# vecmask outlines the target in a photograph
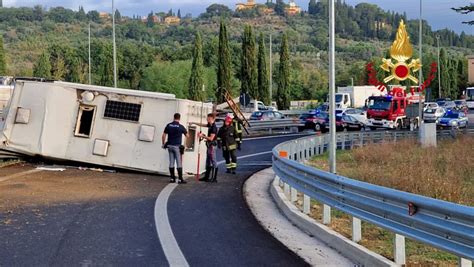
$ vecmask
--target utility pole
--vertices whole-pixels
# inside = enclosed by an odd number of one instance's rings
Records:
[[[89,35],[88,42],[88,60],[89,64],[88,72],[89,84],[92,84],[91,67],[91,24],[89,21],[88,37]]]
[[[423,113],[422,94],[421,89],[423,82],[423,69],[422,67],[419,71],[419,121],[420,119],[419,124],[420,127],[423,122]],[[422,23],[423,18],[422,15],[423,15],[422,11],[423,9],[422,0],[420,0],[420,8],[419,29],[419,56],[421,64],[423,64],[422,55],[423,51],[422,44],[422,37],[423,33],[422,32],[423,28]]]
[[[329,102],[330,108],[329,113],[330,123],[330,140],[329,144],[330,172],[336,174],[336,150],[337,146],[336,141],[336,115],[335,106],[336,108],[335,99],[335,5],[334,0],[329,0]]]
[[[273,58],[272,51],[272,36],[270,33],[270,42],[269,47],[270,51],[269,55],[270,67],[269,87],[270,95],[270,107],[273,100],[273,89],[272,91],[273,83],[273,67],[272,56]]]
[[[115,30],[115,11],[114,0],[112,0],[112,13],[113,31],[113,58],[114,76],[114,87],[117,88],[117,62],[116,49]]]
[[[441,86],[441,80],[440,63],[440,37],[438,34],[436,37],[437,41],[438,55],[437,54],[438,60],[437,59],[438,65],[438,89],[439,91],[438,98],[440,98],[442,97]]]

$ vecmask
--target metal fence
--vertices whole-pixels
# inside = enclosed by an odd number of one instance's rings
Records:
[[[249,121],[250,125],[251,126],[247,129],[251,132],[257,132],[266,131],[272,134],[274,130],[280,130],[285,131],[298,132],[299,127],[303,127],[305,125],[298,120],[294,119],[276,119],[274,120],[269,120],[263,121],[253,120]]]
[[[353,241],[360,242],[360,220],[374,224],[395,233],[395,263],[400,264],[405,264],[405,236],[454,254],[460,257],[460,262],[467,262],[474,259],[474,208],[434,199],[379,186],[343,177],[306,166],[303,162],[313,156],[322,154],[328,149],[329,139],[328,135],[308,137],[283,143],[273,149],[273,169],[281,183],[285,184],[285,190],[291,196],[291,200],[295,202],[297,191],[301,192],[305,195],[303,205],[305,213],[309,213],[309,202],[311,198],[324,203],[323,223],[330,223],[330,206],[353,216],[353,225],[359,225],[353,229]],[[417,132],[374,132],[344,133],[337,136],[337,149],[349,149],[370,143],[387,142],[395,142],[401,139],[413,138],[417,137]],[[439,131],[438,136],[442,138],[453,137],[453,131]],[[474,129],[465,129],[464,134],[474,135]]]

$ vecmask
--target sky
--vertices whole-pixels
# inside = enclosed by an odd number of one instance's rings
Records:
[[[145,15],[152,11],[156,12],[163,11],[168,11],[171,7],[175,10],[180,9],[182,14],[191,13],[195,16],[203,12],[207,6],[213,3],[218,3],[228,5],[232,9],[239,0],[115,0],[116,7],[122,14],[130,16],[135,15]],[[423,8],[424,18],[427,19],[434,30],[448,28],[458,32],[464,31],[469,34],[474,34],[474,26],[469,26],[461,23],[462,21],[474,19],[474,15],[461,15],[449,9],[453,7],[469,5],[473,0],[423,0],[424,7]],[[4,6],[10,7],[29,6],[41,5],[47,7],[63,6],[69,8],[77,10],[79,6],[83,6],[87,10],[93,10],[106,11],[111,8],[111,4],[112,0],[15,0],[3,0]],[[411,0],[346,0],[347,3],[354,5],[362,2],[366,2],[376,4],[387,10],[391,10],[402,13],[406,11],[408,18],[419,18],[419,1]],[[295,0],[303,9],[307,9],[309,0]],[[259,3],[265,3],[267,0],[255,0]]]

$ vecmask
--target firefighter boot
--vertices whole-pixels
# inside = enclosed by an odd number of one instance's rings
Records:
[[[183,178],[183,169],[181,168],[177,168],[178,172],[178,179],[179,179],[178,183],[182,184],[186,184],[187,183]]]
[[[174,168],[169,168],[170,176],[170,183],[175,183],[176,181],[175,173]]]
[[[206,167],[206,169],[205,176],[202,178],[198,180],[202,182],[207,182],[209,181],[209,177],[212,176],[211,171],[212,173],[212,168],[210,167]]]
[[[210,182],[215,183],[217,183],[217,178],[218,168],[213,168],[211,171],[211,175],[212,177],[210,181]]]

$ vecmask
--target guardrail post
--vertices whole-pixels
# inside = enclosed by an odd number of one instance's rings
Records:
[[[398,265],[405,265],[406,263],[405,243],[405,237],[401,235],[395,234],[394,245],[394,262]]]
[[[311,198],[309,196],[305,195],[304,194],[303,201],[303,212],[306,214],[310,214],[311,208]]]
[[[361,228],[361,220],[355,217],[352,217],[352,241],[357,243],[361,241],[362,237]]]
[[[331,223],[331,207],[325,204],[323,206],[323,224],[327,225]]]
[[[458,266],[461,267],[472,267],[472,261],[468,260],[469,259],[459,258]]]
[[[289,198],[290,200],[290,188],[289,184],[285,183],[284,184],[284,193],[288,200]]]
[[[291,202],[296,202],[297,200],[297,190],[295,188],[291,188],[290,191],[291,198]]]

